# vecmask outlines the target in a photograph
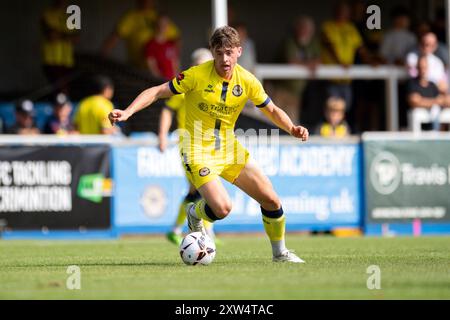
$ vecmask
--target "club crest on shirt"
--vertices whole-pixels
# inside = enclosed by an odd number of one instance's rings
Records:
[[[178,74],[177,78],[176,79],[179,86],[180,83],[185,77],[183,73],[179,73],[181,74]]]
[[[210,174],[210,169],[206,167],[203,168],[199,170],[199,175],[202,177],[204,177]]]
[[[200,103],[199,102],[198,107],[201,111],[207,112],[208,110],[209,109],[207,104],[205,103]]]
[[[242,87],[239,85],[235,85],[232,91],[233,95],[237,97],[240,97],[242,95],[243,91]]]

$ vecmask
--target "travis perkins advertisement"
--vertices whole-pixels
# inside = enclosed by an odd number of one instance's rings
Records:
[[[411,221],[411,219],[420,219],[430,222],[450,221],[450,141],[374,141],[364,141],[366,193],[367,197],[368,221],[373,222],[392,222]]]
[[[109,146],[34,146],[32,147],[0,147],[0,225],[6,230],[69,230],[106,229],[110,227],[110,207],[111,185],[109,161]]]

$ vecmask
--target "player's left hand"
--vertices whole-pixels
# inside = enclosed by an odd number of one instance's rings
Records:
[[[302,139],[302,141],[307,141],[309,137],[309,133],[307,128],[300,126],[293,126],[290,133],[294,137]]]

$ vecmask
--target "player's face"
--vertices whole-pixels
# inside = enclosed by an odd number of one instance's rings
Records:
[[[225,78],[230,78],[232,74],[234,68],[238,60],[242,53],[242,47],[226,48],[217,47],[213,49],[213,54],[216,71],[217,71],[219,75]]]

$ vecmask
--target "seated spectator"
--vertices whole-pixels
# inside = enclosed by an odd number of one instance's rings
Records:
[[[433,130],[438,130],[440,125],[439,122],[439,118],[441,107],[446,104],[446,97],[440,93],[436,85],[428,79],[429,60],[427,56],[420,56],[417,64],[418,72],[418,77],[410,80],[408,87],[407,99],[411,110],[409,114],[410,127],[415,131],[421,131],[421,123],[425,122],[432,123]]]
[[[44,130],[44,134],[49,134],[66,135],[70,134],[75,133],[74,127],[72,123],[70,118],[72,107],[70,102],[65,94],[61,93],[57,95],[53,104],[53,114],[48,120],[45,125]]]
[[[325,121],[318,125],[315,131],[316,134],[327,138],[342,138],[347,136],[351,133],[349,127],[345,119],[345,111],[346,109],[345,102],[342,98],[336,97],[329,97],[326,103],[325,110]]]
[[[82,100],[75,115],[74,121],[75,129],[81,134],[89,134],[93,135],[98,134],[112,134],[116,132],[116,128],[111,125],[108,119],[108,115],[114,108],[111,100],[114,94],[114,87],[112,82],[109,78],[101,76],[95,77],[96,94],[93,95]]]
[[[165,15],[160,15],[156,21],[155,36],[145,45],[145,56],[149,70],[155,76],[167,80],[171,80],[177,75],[179,67],[179,48],[177,42],[168,38],[167,36],[170,25],[170,18]]]
[[[314,72],[320,60],[320,45],[318,40],[315,35],[315,26],[314,21],[309,17],[305,16],[301,16],[295,21],[293,34],[286,39],[283,48],[283,53],[282,61],[288,64],[305,66]],[[278,82],[274,96],[274,100],[277,104],[282,106],[283,110],[288,114],[293,121],[300,121],[302,105],[301,107],[301,101],[307,82],[306,80],[285,80]]]
[[[439,40],[438,36],[437,39],[438,37],[437,44],[438,42],[437,48],[434,52],[434,56],[435,55],[440,59],[441,59],[447,69],[449,65],[448,49],[446,43]],[[422,37],[426,34],[431,32],[435,34],[436,35],[433,30],[432,27],[431,23],[427,21],[420,21],[414,28],[417,39],[422,39]]]
[[[418,68],[417,70],[419,56],[425,56],[428,61],[428,65],[427,72],[426,76],[428,81],[433,82],[438,88],[441,93],[446,93],[448,88],[448,84],[447,77],[444,65],[444,63],[433,53],[437,50],[438,46],[436,35],[430,32],[424,34],[420,40],[419,49],[409,53],[407,56],[406,61],[409,74],[413,78],[418,78]]]
[[[254,72],[257,61],[256,49],[253,40],[249,38],[247,26],[243,23],[237,23],[234,28],[238,31],[241,42],[242,53],[238,60],[238,63],[247,70],[253,73]]]
[[[382,56],[388,64],[404,65],[407,54],[413,50],[417,43],[416,35],[409,30],[410,24],[410,19],[408,11],[402,7],[396,7],[391,14],[393,26],[385,35],[380,50]]]
[[[7,128],[6,133],[8,134],[31,135],[36,135],[40,134],[40,130],[36,126],[33,118],[34,114],[34,105],[32,101],[28,100],[20,100],[16,105],[16,123],[11,127]]]

